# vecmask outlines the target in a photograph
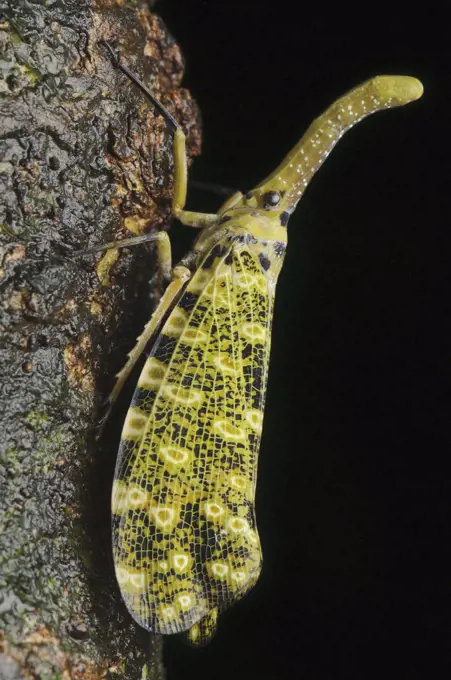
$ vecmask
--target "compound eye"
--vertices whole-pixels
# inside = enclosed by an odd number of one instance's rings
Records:
[[[263,196],[264,202],[264,207],[265,209],[269,209],[274,207],[277,206],[280,201],[281,197],[279,193],[275,191],[268,191],[270,192],[266,192]]]

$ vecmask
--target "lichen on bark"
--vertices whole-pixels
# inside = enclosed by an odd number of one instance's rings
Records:
[[[165,123],[115,69],[97,44],[100,39],[112,40],[131,69],[141,76],[186,129],[190,157],[200,152],[198,111],[188,92],[180,88],[184,65],[178,46],[146,4],[116,0],[61,0],[56,3],[32,3],[27,0],[0,0],[0,351],[1,355],[0,530],[0,626],[2,633],[0,671],[9,677],[62,678],[104,677],[113,671],[116,678],[140,677],[145,665],[148,679],[163,677],[160,640],[137,629],[122,605],[114,579],[109,537],[109,496],[115,453],[111,440],[97,446],[92,435],[99,409],[133,340],[130,329],[151,312],[151,297],[159,294],[158,272],[152,269],[148,248],[134,248],[107,262],[100,281],[95,267],[99,257],[71,259],[72,251],[128,236],[125,224],[147,231],[167,227],[170,216],[172,165],[170,137]]]

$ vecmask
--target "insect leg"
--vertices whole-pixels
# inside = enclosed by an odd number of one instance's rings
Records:
[[[114,387],[108,398],[109,410],[113,406],[119,395],[127,379],[152,336],[160,326],[167,312],[174,304],[178,298],[191,275],[190,270],[183,266],[176,266],[172,272],[172,279],[161,298],[159,303],[149,321],[144,328],[135,345],[128,355],[128,358],[126,363],[116,376],[116,382]],[[166,232],[159,232],[165,234],[167,241],[161,247],[161,252],[170,255],[170,244]],[[170,271],[170,264],[166,259],[166,263],[162,265],[164,271]]]
[[[150,339],[160,325],[166,313],[177,299],[191,275],[190,271],[185,267],[179,266],[174,268],[173,273],[173,278],[166,289],[158,305],[149,321],[145,326],[135,345],[128,355],[128,358],[126,363],[116,376],[116,382],[114,387],[108,398],[108,402],[111,407],[117,399],[127,379]]]
[[[72,257],[76,257],[88,255],[112,249],[117,249],[137,245],[146,242],[159,241],[161,231],[156,233],[149,233],[138,236],[111,242],[87,249],[83,249],[75,251],[71,254]]]
[[[173,145],[174,165],[175,172],[174,183],[174,192],[172,204],[173,212],[177,219],[185,225],[196,228],[204,228],[218,221],[218,214],[213,214],[201,213],[190,211],[185,211],[184,208],[186,202],[187,186],[186,138],[181,128],[177,127],[174,133]]]
[[[185,135],[181,127],[172,115],[143,83],[120,61],[110,45],[104,40],[99,43],[107,48],[114,66],[120,70],[142,91],[168,123],[174,132],[173,145],[174,164],[175,168],[173,206],[174,215],[185,225],[197,228],[203,228],[217,221],[219,217],[215,214],[207,214],[188,211],[184,211],[187,189],[187,167]]]
[[[222,215],[223,213],[232,208],[243,198],[243,193],[239,191],[232,195],[223,203],[218,211],[218,213]]]

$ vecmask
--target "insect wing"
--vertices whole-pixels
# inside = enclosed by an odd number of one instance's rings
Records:
[[[223,610],[250,589],[257,580],[261,565],[261,550],[255,522],[254,499],[269,349],[273,299],[260,261],[247,242],[232,240],[227,245],[217,244],[206,257],[168,318],[143,369],[124,426],[113,488],[113,546],[117,579],[129,611],[141,626],[158,633],[175,633],[189,629],[215,608]]]

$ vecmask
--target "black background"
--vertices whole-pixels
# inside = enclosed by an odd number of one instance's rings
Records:
[[[339,679],[450,677],[450,566],[447,558],[449,497],[449,348],[451,227],[449,201],[451,59],[445,14],[432,17],[424,5],[421,15],[400,16],[367,2],[358,14],[331,12],[328,5],[295,6],[285,2],[165,1],[155,7],[181,46],[188,65],[184,82],[196,98],[203,116],[203,156],[195,161],[190,175],[195,179],[248,189],[269,173],[324,107],[356,84],[379,73],[416,75],[425,84],[424,98],[404,108],[376,114],[348,133],[316,176],[289,223],[289,249],[277,292],[269,383],[259,471],[257,514],[264,555],[264,569],[256,587],[221,618],[218,635],[209,646],[197,651],[185,646],[178,636],[168,639],[165,650],[168,680],[182,677],[247,680],[270,678]],[[189,208],[214,211],[221,200],[192,190]],[[192,235],[178,224],[171,231],[178,255],[188,248]]]

